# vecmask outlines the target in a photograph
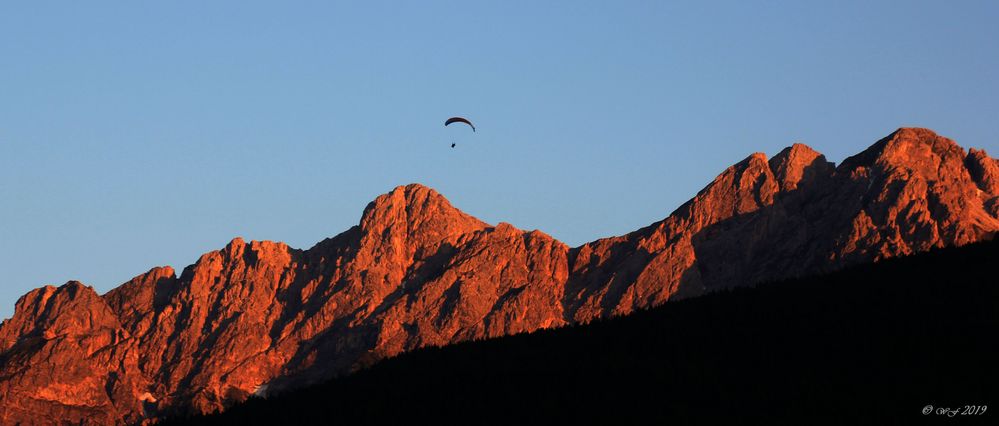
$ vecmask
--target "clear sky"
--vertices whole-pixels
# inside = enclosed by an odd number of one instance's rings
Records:
[[[233,238],[280,240],[304,249],[355,224],[368,201],[398,185],[417,182],[436,188],[458,207],[490,223],[505,221],[524,229],[540,229],[572,245],[627,232],[663,218],[731,164],[758,150],[771,155],[800,140],[838,162],[901,126],[929,127],[961,144],[999,154],[999,1],[586,2],[582,1],[394,2],[58,2],[38,1],[0,4],[0,317],[11,316],[15,299],[33,287],[78,279],[103,292],[152,267],[167,264],[180,269]],[[454,150],[442,121],[453,114],[471,118],[480,130],[473,137],[462,133]]]

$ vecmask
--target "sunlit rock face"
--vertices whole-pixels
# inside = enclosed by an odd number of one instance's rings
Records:
[[[988,239],[999,229],[999,163],[980,150],[965,151],[954,142],[925,129],[900,129],[837,167],[808,146],[796,144],[769,158],[758,152],[725,170],[699,193],[666,218],[627,235],[603,239],[572,248],[539,231],[524,231],[505,223],[492,226],[460,211],[434,190],[417,184],[399,187],[369,203],[358,225],[305,251],[274,242],[233,240],[223,249],[206,254],[178,275],[171,267],[154,268],[102,296],[78,282],[33,290],[18,301],[14,316],[0,325],[0,423],[139,424],[169,414],[219,411],[254,394],[265,395],[321,381],[414,348],[530,331],[627,313],[675,299],[768,280],[829,271],[853,264]]]

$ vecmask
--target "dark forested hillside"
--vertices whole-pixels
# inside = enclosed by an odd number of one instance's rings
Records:
[[[785,424],[911,424],[914,420],[943,425],[969,420],[996,421],[999,352],[993,347],[999,328],[999,242],[989,242],[868,264],[832,274],[738,289],[671,303],[633,315],[552,330],[414,351],[380,362],[365,370],[316,386],[262,400],[254,398],[219,415],[173,420],[185,424],[522,424],[526,423],[569,424],[680,424],[728,419],[741,423],[775,422]],[[990,405],[984,415],[961,414],[967,405]],[[959,409],[952,419],[940,408]]]

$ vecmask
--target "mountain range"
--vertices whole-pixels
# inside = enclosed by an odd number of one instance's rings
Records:
[[[771,158],[757,152],[722,172],[698,194],[662,220],[628,234],[570,247],[540,231],[523,231],[503,222],[492,226],[458,210],[433,189],[417,184],[401,186],[375,199],[364,210],[359,224],[304,251],[277,242],[233,240],[221,250],[206,253],[179,274],[171,267],[156,267],[103,295],[78,282],[35,289],[18,300],[13,317],[0,324],[0,422],[130,424],[168,416],[221,411],[253,395],[267,396],[325,381],[406,351],[588,322],[735,287],[838,270],[848,266],[991,239],[999,228],[999,162],[980,150],[968,150],[926,129],[902,128],[836,166],[808,146],[795,143]]]

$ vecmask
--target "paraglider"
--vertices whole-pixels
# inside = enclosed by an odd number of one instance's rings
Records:
[[[474,124],[466,118],[455,116],[457,117],[452,117],[446,120],[444,124],[445,128],[451,124],[456,123],[463,123],[468,125],[472,129],[473,133],[476,131]],[[452,139],[451,148],[455,148],[456,144]]]
[[[468,125],[472,128],[473,132],[475,132],[475,126],[468,120],[462,117],[451,117],[445,121],[444,125],[447,126],[454,123],[459,122],[464,123]]]

